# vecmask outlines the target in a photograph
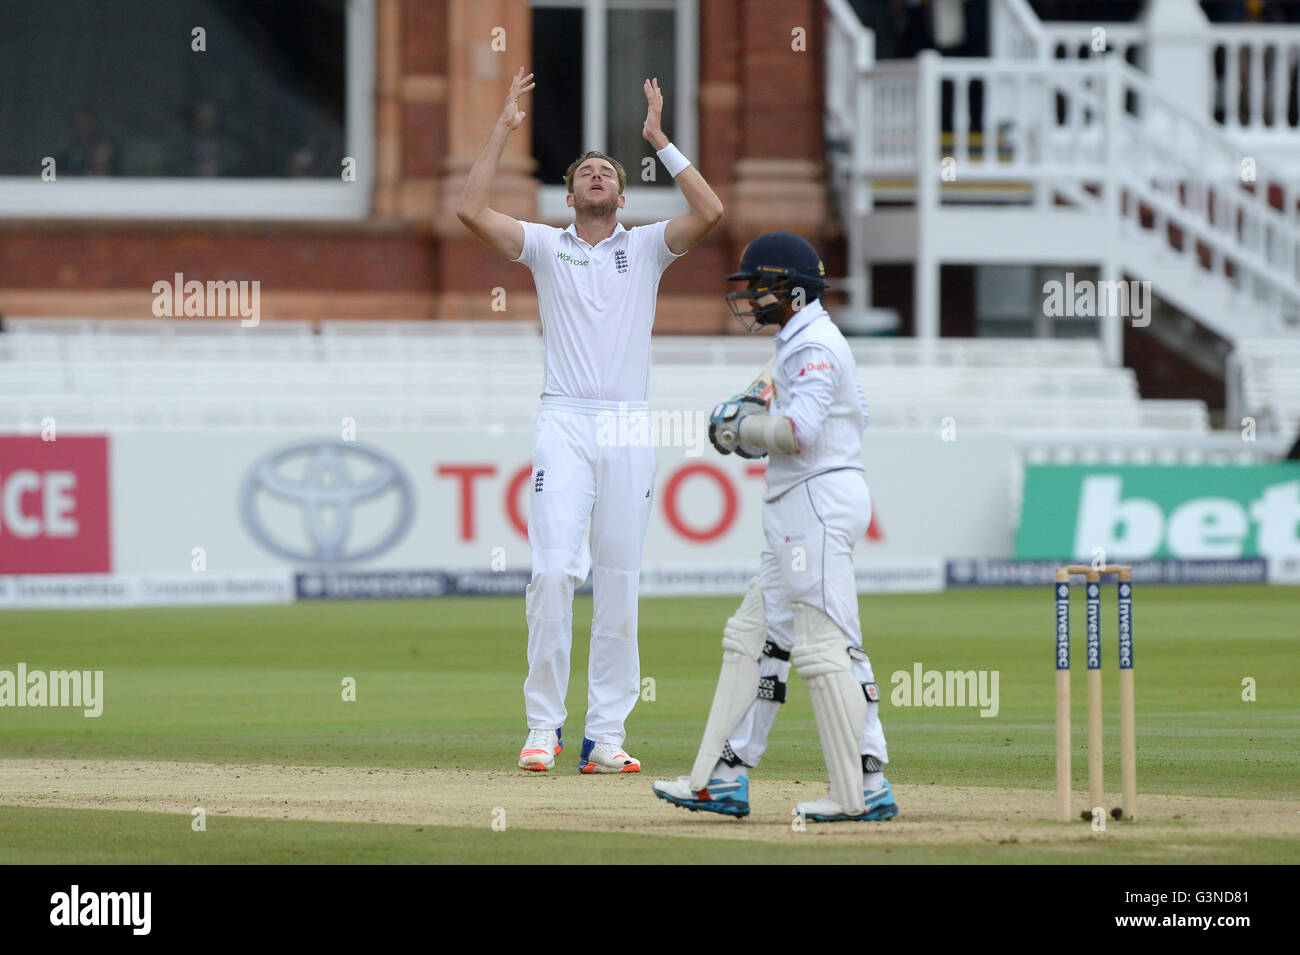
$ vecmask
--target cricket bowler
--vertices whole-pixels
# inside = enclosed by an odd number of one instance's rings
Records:
[[[647,402],[651,335],[660,277],[670,264],[701,241],[722,219],[723,205],[701,175],[668,140],[661,127],[663,100],[657,78],[644,81],[647,112],[642,132],[688,202],[689,211],[669,220],[627,229],[616,218],[625,203],[626,173],[618,160],[594,150],[576,159],[566,172],[567,201],[575,220],[565,229],[518,220],[489,208],[492,181],[507,139],[525,120],[517,100],[536,86],[522,67],[513,79],[503,109],[469,175],[456,209],[461,222],[494,250],[532,270],[538,298],[545,346],[544,387],[532,454],[531,504],[528,527],[533,569],[526,597],[528,675],[523,688],[528,734],[518,760],[520,769],[550,771],[561,751],[572,638],[573,590],[592,573],[594,596],[586,722],[578,764],[582,773],[636,773],[641,763],[624,751],[625,722],[639,696],[638,595],[641,552],[652,505],[655,468]],[[626,417],[626,444],[597,440],[611,430],[600,425],[616,415]]]
[[[852,554],[870,524],[871,500],[861,459],[862,434],[870,419],[849,346],[819,300],[826,285],[824,264],[810,243],[795,234],[776,232],[758,237],[743,251],[740,270],[726,280],[747,282],[747,289],[726,295],[733,312],[745,326],[777,324],[769,403],[762,400],[760,383],[718,405],[711,416],[710,437],[718,452],[768,458],[763,514],[765,544],[758,575],[724,629],[722,669],[700,748],[690,775],[653,784],[654,794],[680,807],[742,817],[749,813],[748,773],[761,760],[793,666],[808,684],[829,781],[827,797],[798,804],[795,811],[809,821],[889,820],[899,812],[882,769],[889,759],[878,713],[879,697],[870,661],[863,650]]]

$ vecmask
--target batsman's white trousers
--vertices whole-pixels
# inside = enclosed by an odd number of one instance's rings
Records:
[[[854,468],[824,472],[796,485],[779,498],[763,505],[765,544],[759,567],[769,641],[788,653],[794,645],[792,602],[803,602],[823,610],[843,632],[846,646],[863,649],[852,554],[855,544],[864,538],[871,519],[871,499],[863,472]],[[767,700],[755,700],[728,738],[733,752],[749,766],[757,766],[767,746],[768,738],[780,704]],[[861,752],[888,762],[886,742],[876,702],[870,702],[861,740]],[[766,656],[760,659],[760,675],[786,681],[790,676],[791,663]],[[852,660],[851,670],[860,684],[875,684],[870,660]]]
[[[594,608],[590,648],[585,736],[597,742],[623,743],[625,722],[640,693],[637,634],[640,561],[652,503],[655,463],[646,404],[545,397],[534,442],[529,522],[532,574],[526,597],[529,673],[523,688],[529,729],[558,729],[565,723],[572,636],[573,590],[592,572]]]

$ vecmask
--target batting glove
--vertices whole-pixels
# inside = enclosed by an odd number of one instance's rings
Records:
[[[751,414],[766,413],[766,404],[759,398],[747,395],[736,395],[716,406],[710,418],[709,438],[714,447],[722,454],[735,453],[744,458],[753,459],[764,457],[768,453],[767,449],[752,445],[742,440],[739,433],[741,420]]]

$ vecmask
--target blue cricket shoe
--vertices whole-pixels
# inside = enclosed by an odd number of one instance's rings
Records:
[[[893,796],[888,780],[884,779],[882,788],[875,790],[864,790],[865,812],[853,815],[848,814],[829,795],[818,800],[799,803],[796,807],[796,812],[809,821],[823,822],[846,821],[881,821],[890,819],[898,815],[898,808]]]
[[[691,811],[706,811],[740,818],[748,815],[750,811],[748,799],[748,778],[742,775],[735,782],[727,782],[720,779],[711,779],[704,790],[692,791],[689,784],[689,777],[683,776],[674,781],[656,781],[653,785],[655,796]]]

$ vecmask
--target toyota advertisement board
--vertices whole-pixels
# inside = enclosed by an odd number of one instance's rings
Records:
[[[114,494],[114,569],[120,572],[162,572],[188,568],[199,553],[210,571],[290,568],[316,575],[314,587],[342,572],[441,570],[499,575],[502,583],[530,570],[527,528],[531,480],[531,431],[499,434],[379,433],[351,441],[286,433],[180,435],[129,433],[113,437],[114,472],[122,477]],[[892,568],[894,586],[942,580],[941,560],[950,551],[1010,555],[1007,481],[1010,447],[1002,441],[949,442],[912,435],[882,435],[867,448],[874,509],[872,527],[856,554],[862,568]],[[643,556],[648,589],[741,589],[760,554],[765,462],[662,446],[657,449],[656,498]],[[409,586],[437,591],[443,584],[417,580]]]
[[[445,593],[518,593],[531,571],[528,541],[531,431],[499,434],[419,432],[361,434],[357,440],[289,432],[213,433],[128,432],[97,438],[11,439],[4,472],[10,512],[3,532],[26,534],[24,550],[7,549],[6,575],[27,575],[21,593],[47,592],[51,583],[37,585],[30,575],[112,573],[122,577],[120,604],[175,591],[188,578],[190,599],[220,590],[236,599],[253,587],[246,575],[262,573],[261,588],[279,600],[286,571],[297,599],[352,596],[434,596]],[[1011,448],[1001,439],[944,442],[937,436],[869,434],[865,456],[874,506],[872,526],[856,553],[862,590],[928,590],[944,586],[944,557],[956,553],[1011,556],[1008,482]],[[645,593],[739,592],[759,561],[765,463],[691,447],[658,447],[654,506],[643,557]],[[59,547],[74,523],[79,544],[75,560]],[[67,448],[55,455],[31,443]]]

